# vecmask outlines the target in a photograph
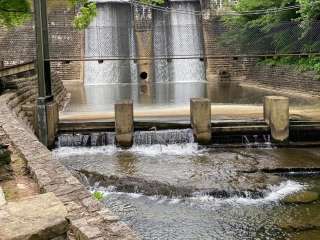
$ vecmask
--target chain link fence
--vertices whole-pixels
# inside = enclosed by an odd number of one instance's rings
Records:
[[[78,31],[70,25],[56,25],[49,21],[49,38],[50,60],[54,61],[75,60],[92,60],[107,59],[116,60],[131,59],[136,60],[145,58],[156,59],[195,58],[231,57],[237,55],[251,55],[255,56],[297,54],[320,54],[320,22],[313,22],[307,31],[297,22],[285,22],[271,26],[267,30],[259,28],[243,29],[234,29],[226,27],[222,21],[204,21],[198,16],[195,24],[171,23],[164,21],[157,22],[154,18],[152,24],[146,24],[137,28],[133,23],[129,25],[106,26],[92,25],[84,31]],[[35,52],[35,30],[32,22],[26,25],[15,29],[1,29],[0,36],[0,62],[10,64],[32,61],[36,59]]]

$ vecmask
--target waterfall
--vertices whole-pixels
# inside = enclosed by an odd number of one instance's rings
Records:
[[[133,13],[129,2],[96,0],[97,4],[97,16],[85,31],[85,57],[93,61],[85,61],[84,68],[85,85],[89,85],[119,83],[137,83],[138,72],[137,71],[137,64],[132,60],[106,60],[98,62],[98,59],[109,58],[127,58],[137,56],[137,45],[134,30]],[[186,14],[179,11],[191,12],[200,10],[200,3],[197,1],[169,1],[169,8],[176,9],[177,11],[163,12],[164,11],[153,10],[152,14],[153,42],[153,55],[157,58],[161,57],[165,59],[157,59],[153,61],[154,75],[154,82],[197,82],[205,80],[205,72],[204,63],[200,61],[203,51],[203,38],[200,17],[191,13]],[[194,56],[190,59],[171,59],[170,57],[187,57]],[[180,90],[173,90],[173,96],[177,92],[183,94]]]
[[[134,145],[140,145],[163,144],[165,145],[170,144],[174,144],[193,143],[194,139],[192,129],[186,129],[182,130],[173,130],[151,131],[138,131],[134,133]],[[115,132],[98,132],[100,133],[78,134],[63,134],[59,135],[56,145],[59,147],[85,147],[98,146],[115,145]]]
[[[177,10],[170,12],[170,31],[169,29],[170,35],[169,52],[174,56],[199,56],[199,58],[191,59],[173,59],[169,65],[170,71],[170,81],[180,82],[193,81],[191,82],[205,80],[204,67],[204,63],[199,60],[203,50],[203,39],[199,17],[191,13],[189,14],[182,13],[181,11],[190,12],[199,11],[200,6],[198,2],[184,2],[180,1],[174,2],[170,2],[170,7]]]
[[[132,41],[131,22],[131,10],[128,4],[109,2],[107,3],[97,3],[97,16],[86,30],[85,33],[85,54],[86,58],[97,59],[121,57],[130,57],[132,47],[130,46]],[[85,61],[85,81],[86,85],[116,83],[131,83],[131,65],[129,60],[109,60],[98,63],[98,61]]]

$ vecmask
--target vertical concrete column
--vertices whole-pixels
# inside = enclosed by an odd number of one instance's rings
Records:
[[[271,130],[272,139],[279,142],[286,141],[289,137],[289,101],[288,97],[276,96],[267,96],[264,100],[264,118],[267,124],[270,126]]]
[[[54,101],[53,101],[47,104],[47,115],[48,133],[48,146],[50,147],[54,145],[55,139],[58,129],[59,114],[58,109],[58,104]]]
[[[140,76],[146,74],[146,78],[140,78],[141,84],[147,84],[152,81],[153,77],[153,59],[152,61],[153,53],[153,18],[152,9],[147,6],[134,6],[134,25],[136,46],[136,50],[138,58],[137,64],[138,68],[138,75]]]
[[[36,115],[35,123],[36,125],[35,131],[37,135],[41,141],[44,145],[50,148],[54,145],[56,135],[58,128],[59,115],[58,110],[58,104],[53,100],[46,102],[47,101],[43,98],[38,98],[38,100],[35,111]]]
[[[264,97],[263,114],[264,120],[269,126],[270,120],[269,122],[270,118],[270,111],[272,103],[272,99],[278,97],[276,96],[266,96]]]
[[[115,122],[116,138],[116,142],[119,146],[127,148],[132,146],[133,142],[134,125],[133,122],[133,105],[132,101],[123,101],[115,104]]]
[[[199,144],[209,144],[211,141],[212,136],[211,131],[211,104],[209,100],[210,99],[198,98],[192,98],[190,102],[190,107],[191,125],[193,129],[193,133],[196,140]]]

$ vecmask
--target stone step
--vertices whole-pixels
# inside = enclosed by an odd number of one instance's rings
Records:
[[[66,217],[67,215],[67,210],[61,201],[52,193],[47,193],[26,198],[16,202],[8,202],[0,208],[0,240],[27,239],[36,239],[40,240],[59,239],[66,239],[69,228],[69,222]]]

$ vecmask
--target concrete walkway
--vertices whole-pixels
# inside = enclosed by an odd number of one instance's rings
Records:
[[[263,107],[256,105],[211,105],[212,119],[257,119],[263,119]],[[158,118],[165,119],[190,119],[190,108],[187,106],[180,107],[173,107],[150,109],[151,108],[143,109],[139,109],[134,111],[134,115],[135,119],[141,119],[146,120]],[[79,121],[106,120],[114,120],[114,112],[60,112],[60,120],[67,121]],[[310,107],[298,107],[290,109],[290,113],[291,117],[295,116],[295,117],[307,120],[320,120],[320,106],[314,106]]]

